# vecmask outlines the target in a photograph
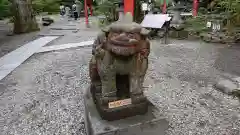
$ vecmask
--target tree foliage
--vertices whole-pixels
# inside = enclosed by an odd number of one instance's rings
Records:
[[[61,0],[32,0],[33,8],[35,13],[47,12],[52,13],[57,12],[59,11],[59,7],[61,2]],[[0,19],[2,18],[11,16],[12,14],[10,8],[11,10],[11,2],[8,1],[10,0],[0,0]]]
[[[10,6],[10,2],[7,0],[0,0],[0,19],[5,18],[3,17],[7,17],[11,15],[10,8],[9,8]]]
[[[108,22],[110,22],[114,21],[116,17],[116,13],[117,5],[116,6],[115,2],[120,2],[117,0],[106,0],[104,1],[98,5],[97,9],[96,7],[98,14],[104,15],[106,18]]]
[[[58,12],[59,11],[60,1],[61,0],[32,0],[33,6],[34,11],[37,13],[46,12],[50,12],[50,13],[54,12]]]
[[[218,0],[218,4],[223,8],[225,9],[225,10],[228,14],[228,18],[230,21],[231,25],[238,26],[240,26],[240,0]]]

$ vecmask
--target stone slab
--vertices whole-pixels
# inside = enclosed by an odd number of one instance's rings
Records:
[[[166,119],[153,115],[156,113],[154,112],[159,112],[158,109],[153,106],[150,106],[147,114],[131,117],[125,119],[114,121],[108,121],[102,120],[99,114],[98,113],[94,103],[90,95],[85,94],[84,98],[85,112],[85,126],[87,133],[87,135],[149,135],[165,135],[166,130],[169,128],[169,123]]]
[[[64,36],[64,34],[59,33],[61,34],[47,34],[41,33],[37,35],[42,36]]]
[[[1,80],[5,77],[10,73],[22,63],[32,55],[39,49],[43,46],[59,37],[55,36],[50,36],[48,37],[42,37],[26,44],[19,48],[15,50],[0,58],[0,80]]]
[[[66,27],[53,27],[49,29],[53,30],[80,30],[78,28]]]
[[[216,85],[215,84],[216,88],[227,94],[230,94],[239,87],[237,83],[230,80],[220,80]]]
[[[43,52],[47,52],[52,51],[65,49],[72,48],[81,47],[92,46],[94,41],[95,40],[89,40],[91,41],[86,41],[78,43],[71,43],[59,45],[55,45],[51,46],[43,47],[36,52],[38,53]]]

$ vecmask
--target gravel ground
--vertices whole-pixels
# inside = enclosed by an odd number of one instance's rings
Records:
[[[228,60],[231,56],[234,57],[236,53],[231,53],[230,49],[223,46],[216,46],[208,44],[201,44],[194,42],[178,41],[174,41],[172,45],[162,45],[157,41],[152,41],[152,50],[149,58],[150,62],[146,80],[144,85],[148,88],[146,94],[153,103],[159,108],[160,114],[168,119],[170,123],[170,128],[167,133],[169,135],[240,135],[240,104],[238,100],[223,94],[211,87],[225,72],[230,73],[233,72],[217,69],[225,69],[222,63],[229,64]],[[88,70],[88,64],[91,54],[91,48],[81,48],[79,49],[72,49],[40,54],[36,54],[24,63],[3,80],[0,83],[0,132],[4,135],[12,134],[17,135],[36,135],[40,134],[47,135],[60,134],[65,135],[72,134],[85,135],[84,131],[83,114],[83,100],[82,102],[83,91],[87,88],[89,83]],[[220,59],[224,55],[230,55],[225,59]],[[230,71],[240,71],[236,68]],[[223,51],[223,49],[230,51],[229,52]]]
[[[168,134],[173,135],[240,135],[240,104],[238,100],[223,94],[212,87],[215,82],[221,78],[225,73],[216,70],[223,67],[216,67],[217,63],[225,62],[225,64],[229,64],[224,59],[220,60],[219,57],[223,58],[220,50],[224,49],[227,50],[229,49],[222,46],[217,47],[209,44],[199,44],[192,42],[183,42],[184,46],[179,45],[161,46],[154,46],[150,57],[150,65],[145,85],[154,84],[149,86],[149,91],[147,94],[153,103],[158,106],[163,116],[167,117],[169,119],[171,128],[169,129]],[[240,70],[236,66],[235,70]],[[229,52],[228,55],[232,55]]]
[[[226,72],[240,76],[240,54],[239,56],[240,50],[239,52],[240,48],[240,45],[236,46],[229,47],[228,49],[226,49],[224,48],[219,50],[219,55],[218,59],[217,59],[215,64],[216,68],[224,72]]]
[[[82,49],[80,50],[74,50],[41,54],[34,55],[27,61],[19,67],[10,75],[0,82],[1,93],[0,110],[0,132],[4,135],[12,134],[17,135],[36,135],[40,134],[47,135],[60,134],[64,135],[71,134],[84,134],[82,98],[83,90],[86,89],[88,82],[88,68],[87,64],[91,53],[91,49]]]

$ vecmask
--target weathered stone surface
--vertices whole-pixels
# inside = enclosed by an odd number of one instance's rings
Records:
[[[99,113],[102,118],[102,119],[110,121],[118,120],[138,115],[143,115],[147,113],[148,109],[149,103],[145,96],[143,95],[141,95],[133,97],[133,98],[137,98],[140,99],[140,98],[142,99],[137,101],[137,102],[132,99],[131,98],[132,102],[131,104],[120,107],[113,108],[109,108],[108,105],[102,105],[101,102],[101,95],[100,93],[92,92],[95,91],[101,92],[101,87],[99,87],[99,90],[96,90],[96,89],[92,87],[91,91],[93,95],[94,101],[96,105],[96,107]],[[122,90],[121,88],[120,90]]]
[[[150,43],[147,37],[148,31],[139,24],[133,22],[129,22],[128,16],[126,16],[125,20],[116,22],[103,29],[103,33],[99,35],[93,44],[92,53],[93,55],[90,61],[89,66],[89,73],[91,81],[91,92],[97,108],[97,109],[104,120],[113,120],[120,119],[137,115],[143,114],[147,112],[147,101],[143,94],[143,83],[144,79],[148,66],[148,56],[150,52]],[[109,108],[108,105],[109,102],[113,102],[126,99],[131,99],[131,105],[122,107],[113,108]]]
[[[238,84],[237,83],[230,80],[222,80],[220,81],[215,85],[217,89],[218,89],[227,94],[230,94],[238,88]]]
[[[44,17],[43,16],[42,21],[46,21],[52,23],[55,21],[51,18],[49,17]]]
[[[155,112],[159,112],[159,110],[153,106],[149,107],[149,111],[146,115],[130,117],[125,119],[115,121],[111,121],[111,122],[103,120],[100,116],[91,97],[85,94],[84,98],[85,114],[85,126],[87,133],[87,135],[149,135],[147,134],[156,135],[165,135],[166,130],[169,128],[169,123],[166,119],[159,117],[154,114]]]

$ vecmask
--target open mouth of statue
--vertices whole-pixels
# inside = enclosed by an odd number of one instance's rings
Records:
[[[109,42],[113,45],[121,47],[126,47],[129,48],[127,47],[132,48],[136,47],[136,43],[129,42],[127,41],[122,41],[112,40]]]

